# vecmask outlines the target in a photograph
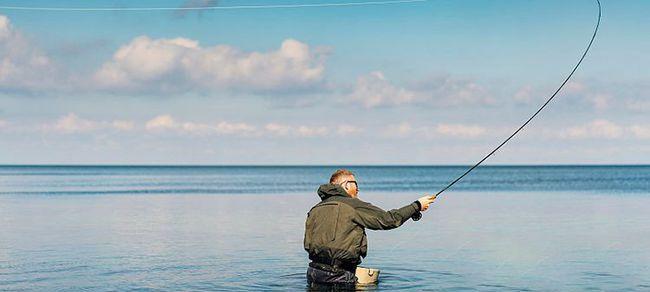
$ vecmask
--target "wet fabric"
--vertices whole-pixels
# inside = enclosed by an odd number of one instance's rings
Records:
[[[307,271],[307,281],[310,288],[314,289],[323,288],[321,289],[334,288],[339,288],[344,290],[349,289],[355,289],[355,285],[357,281],[357,279],[354,273],[346,270],[340,269],[336,271],[330,270],[326,270],[317,268],[310,265]]]

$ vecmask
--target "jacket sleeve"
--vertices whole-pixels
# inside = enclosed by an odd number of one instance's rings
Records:
[[[388,211],[386,211],[369,203],[365,203],[355,207],[356,214],[355,215],[355,222],[365,228],[373,230],[385,230],[397,228],[414,215],[419,209],[415,202],[401,208]]]

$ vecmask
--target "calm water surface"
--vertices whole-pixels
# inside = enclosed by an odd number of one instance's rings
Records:
[[[302,248],[303,225],[307,210],[318,201],[313,191],[335,167],[55,167],[0,167],[0,290],[94,290],[305,290],[304,274],[308,260]],[[574,291],[597,290],[650,291],[650,167],[607,167],[487,167],[441,198],[420,222],[409,222],[395,231],[369,232],[369,254],[363,265],[382,269],[381,282],[374,290],[486,291]],[[363,199],[385,208],[399,207],[416,199],[423,191],[433,191],[464,169],[459,167],[357,167]]]

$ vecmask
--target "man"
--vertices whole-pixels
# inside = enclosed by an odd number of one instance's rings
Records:
[[[308,283],[335,285],[352,285],[356,282],[355,271],[357,265],[361,263],[361,257],[365,257],[367,252],[367,240],[365,228],[373,230],[385,230],[397,228],[410,218],[419,219],[421,215],[419,211],[425,211],[434,200],[436,196],[425,196],[410,204],[398,209],[386,211],[358,199],[358,186],[354,174],[348,170],[340,169],[333,173],[328,184],[321,185],[317,191],[322,201],[316,205],[309,211],[306,222],[304,241],[304,248],[309,254],[310,262],[307,274]]]

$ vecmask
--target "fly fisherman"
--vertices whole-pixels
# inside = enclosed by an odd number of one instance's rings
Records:
[[[310,286],[319,284],[343,286],[355,285],[357,279],[355,272],[363,257],[367,255],[367,241],[365,227],[374,230],[387,230],[397,228],[410,218],[419,219],[421,215],[420,211],[425,211],[434,200],[435,196],[425,196],[410,204],[398,209],[387,211],[358,199],[358,186],[353,173],[349,170],[341,169],[333,173],[328,184],[321,185],[317,192],[322,201],[312,208],[307,215],[304,240],[304,248],[309,254],[310,263],[307,272],[307,279]]]

